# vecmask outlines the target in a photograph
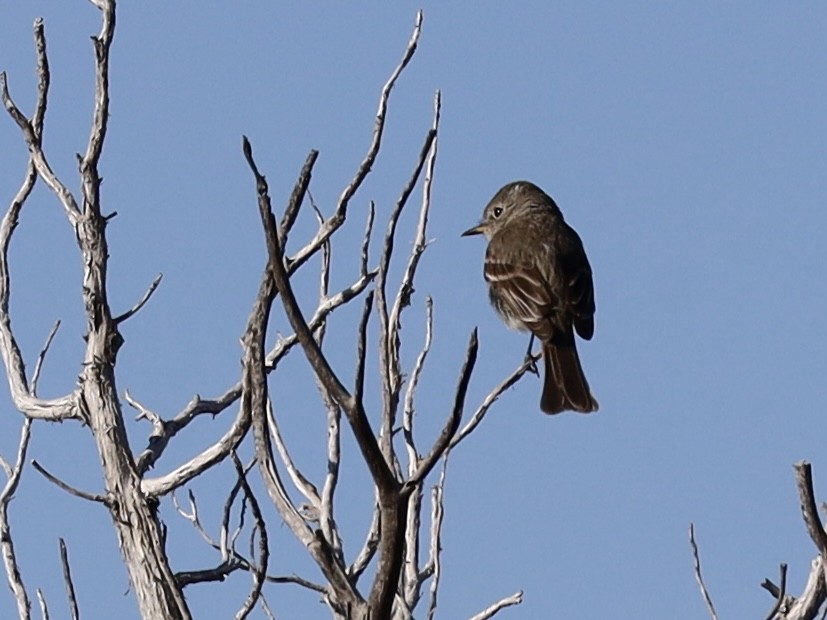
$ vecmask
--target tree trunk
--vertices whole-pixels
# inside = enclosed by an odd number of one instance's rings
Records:
[[[88,212],[77,221],[78,241],[84,256],[84,278],[83,293],[88,321],[87,344],[83,371],[80,378],[82,389],[82,405],[96,442],[104,473],[108,507],[116,530],[120,548],[135,592],[142,617],[153,620],[183,620],[191,617],[181,590],[176,583],[165,553],[164,542],[154,502],[141,492],[140,479],[130,450],[117,391],[114,371],[117,353],[123,341],[111,314],[106,296],[106,262],[108,255],[105,233],[105,221],[97,212]]]

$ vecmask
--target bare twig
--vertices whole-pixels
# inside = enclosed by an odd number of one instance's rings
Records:
[[[34,397],[37,395],[37,387],[45,357],[56,334],[61,324],[60,320],[57,320],[50,331],[37,359],[31,382],[30,394]]]
[[[329,293],[330,273],[332,250],[332,245],[329,238],[322,246],[322,256],[320,270],[319,300],[325,300]],[[307,194],[317,222],[320,227],[324,224],[324,217],[323,215],[313,200],[312,193],[308,190]],[[327,321],[323,321],[313,332],[320,347],[322,348],[327,326]],[[283,242],[281,247],[284,247]],[[323,389],[323,386],[319,386]]]
[[[50,73],[48,57],[46,49],[46,42],[43,19],[39,17],[34,20],[33,30],[37,63],[38,90],[34,113],[31,122],[32,128],[39,141],[42,140],[43,128],[47,106],[48,94],[50,83]]]
[[[284,247],[297,216],[312,176],[312,171],[319,154],[317,150],[313,149],[308,155],[297,180],[282,219],[279,229],[279,237],[281,246]]]
[[[363,403],[364,389],[365,367],[367,355],[367,328],[369,319],[373,304],[374,294],[371,292],[366,295],[361,316],[357,330],[357,349],[353,399],[358,403]]]
[[[98,166],[106,135],[109,117],[109,50],[113,40],[116,19],[115,4],[108,0],[97,0],[93,3],[100,9],[102,22],[100,34],[92,39],[96,54],[95,71],[95,102],[87,150],[80,162],[80,171],[83,178],[84,210],[86,215],[93,213],[100,214],[98,195],[100,180]]]
[[[191,523],[195,529],[208,545],[216,549],[221,550],[221,545],[213,540],[201,523],[198,510],[198,505],[194,494],[192,490],[188,489],[187,494],[190,506],[190,512],[185,512],[178,502],[177,496],[173,493],[172,498],[174,507],[180,516]],[[233,492],[237,492],[241,485],[236,484],[231,492],[231,497],[234,497]],[[227,558],[222,554],[222,560],[226,561]],[[224,504],[231,503],[231,498]],[[229,510],[225,507],[225,512]]]
[[[175,574],[176,583],[182,588],[195,584],[201,583],[222,582],[232,573],[243,568],[242,563],[238,560],[233,559],[220,564],[214,568],[189,571],[182,571]]]
[[[375,216],[375,205],[373,201],[369,201],[369,205],[366,225],[360,255],[360,273],[365,274],[369,273],[368,266],[370,244],[373,228]]]
[[[713,602],[705,585],[701,573],[700,560],[698,548],[695,540],[694,529],[694,524],[690,523],[689,528],[689,539],[692,550],[694,566],[694,571],[695,577],[700,589],[709,613],[712,620],[717,620],[718,617],[714,608]]]
[[[367,567],[375,555],[379,545],[380,529],[380,507],[377,498],[374,507],[371,524],[368,530],[365,541],[359,553],[356,558],[348,569],[348,573],[353,579],[355,583]]]
[[[197,583],[223,581],[232,573],[238,570],[243,570],[254,574],[258,571],[264,581],[275,583],[292,583],[320,593],[327,592],[323,586],[295,575],[289,576],[276,576],[266,575],[261,569],[262,563],[256,564],[236,551],[234,544],[243,525],[243,508],[238,528],[232,537],[229,533],[230,511],[240,490],[244,492],[244,501],[250,503],[255,519],[261,517],[257,501],[254,508],[243,484],[246,480],[239,477],[233,486],[224,505],[221,529],[220,541],[216,542],[206,530],[200,520],[197,502],[193,492],[188,490],[189,512],[179,504],[176,494],[172,493],[173,505],[180,516],[192,524],[196,531],[210,547],[220,552],[222,560],[220,564],[213,568],[180,572],[176,574],[176,582],[182,587]],[[256,464],[254,459],[249,465],[243,467],[242,471],[246,474]],[[257,526],[264,527],[263,516]]]
[[[163,428],[164,424],[163,420],[154,412],[143,405],[132,396],[128,389],[125,392],[124,397],[127,403],[138,412],[138,414],[135,419],[138,421],[145,419],[149,421],[155,427]]]
[[[40,608],[41,612],[41,616],[42,620],[49,620],[49,613],[47,603],[44,595],[41,589],[39,587],[36,591],[36,594]]]
[[[246,479],[246,472],[235,453],[231,453],[232,458],[246,497],[249,502],[255,523],[255,527],[259,537],[259,562],[253,565],[253,587],[243,606],[235,616],[236,620],[243,620],[255,606],[258,600],[266,574],[269,556],[268,542],[266,527],[257,501]]]
[[[175,575],[176,583],[183,587],[199,583],[216,582],[222,582],[231,574],[236,571],[241,570],[252,572],[255,568],[254,564],[239,554],[234,554],[228,561],[223,561],[217,566],[213,568],[189,571],[181,571]],[[264,579],[267,583],[282,584],[293,584],[321,594],[326,594],[327,590],[324,586],[296,575],[278,576],[266,575]],[[213,546],[218,549],[218,544]]]
[[[59,538],[59,544],[60,556],[63,573],[64,583],[66,588],[71,617],[74,620],[78,620],[79,616],[79,612],[68,557],[68,552],[64,538]]]
[[[491,618],[501,610],[508,607],[521,604],[523,600],[523,591],[519,591],[509,597],[503,598],[490,606],[481,612],[472,617],[470,620],[487,620]]]
[[[405,526],[405,544],[402,575],[398,599],[404,602],[405,618],[413,618],[413,612],[421,598],[423,580],[419,569],[420,559],[420,542],[423,493],[421,484],[416,486],[408,496],[407,519]]]
[[[31,418],[26,418],[22,426],[15,463],[11,465],[2,460],[3,468],[8,478],[0,493],[0,551],[2,555],[9,586],[14,596],[20,618],[30,618],[30,601],[20,572],[11,532],[8,516],[8,508],[20,481],[28,447],[32,422]]]
[[[419,463],[419,458],[413,433],[414,399],[414,395],[422,373],[426,359],[430,350],[433,338],[433,299],[427,295],[426,300],[425,340],[423,347],[418,355],[409,379],[405,395],[402,424],[403,433],[408,459],[408,476],[412,475]]]
[[[283,439],[272,408],[272,403],[268,400],[267,407],[267,412],[268,427],[280,457],[294,485],[307,499],[316,508],[320,507],[321,501],[318,491],[313,483],[305,477],[295,464]]]
[[[810,536],[818,549],[823,559],[827,562],[827,535],[819,519],[813,488],[811,464],[806,461],[800,461],[794,465],[800,498],[802,514]]]
[[[344,558],[342,554],[342,544],[333,512],[335,494],[338,484],[341,453],[341,409],[331,399],[327,399],[327,469],[321,495],[321,503],[318,508],[319,523],[325,539],[329,541],[333,552],[337,557],[339,562],[344,566]]]
[[[434,100],[434,116],[431,132],[433,136],[427,155],[422,201],[417,228],[414,241],[397,294],[391,314],[391,323],[398,332],[399,327],[401,310],[410,304],[410,298],[414,289],[413,285],[414,279],[419,262],[427,246],[427,224],[430,211],[432,183],[438,148],[438,135],[441,109],[441,93],[437,90]]]
[[[363,269],[359,278],[352,284],[336,294],[321,301],[313,316],[308,322],[308,326],[314,333],[324,325],[332,311],[346,304],[363,292],[376,276],[375,270],[370,272]],[[298,343],[298,338],[295,333],[279,340],[275,347],[266,357],[266,365],[268,372],[274,369],[278,363]]]
[[[771,592],[777,600],[781,600],[786,609],[784,618],[791,620],[808,620],[815,618],[827,598],[827,575],[824,568],[827,563],[827,533],[821,523],[817,512],[811,466],[807,461],[800,461],[794,465],[796,480],[799,492],[802,514],[809,534],[820,554],[813,560],[808,580],[803,593],[796,599],[781,596],[781,588],[777,588],[767,580],[761,585]]]
[[[80,214],[80,210],[74,197],[67,187],[63,184],[48,164],[41,142],[42,126],[37,128],[33,122],[29,120],[15,104],[10,95],[5,72],[0,72],[0,95],[7,111],[20,129],[30,154],[30,160],[36,169],[38,174],[59,199],[71,223],[75,224]],[[49,84],[49,77],[48,64],[45,53],[45,37],[43,39],[42,60],[40,56],[41,49],[38,45],[38,73],[40,78],[38,96],[43,98],[43,108],[45,114],[45,102]],[[37,38],[39,25],[39,37],[43,37],[42,21],[34,25]]]
[[[259,599],[259,603],[262,610],[268,620],[277,620],[274,614],[270,608],[263,594]]]
[[[48,480],[63,490],[71,494],[83,499],[108,505],[109,501],[105,495],[95,494],[82,491],[61,480],[49,472],[34,459],[31,463],[36,470]]]
[[[389,98],[397,80],[413,56],[417,46],[421,32],[423,14],[421,10],[417,13],[415,26],[402,58],[383,87],[380,96],[374,127],[372,141],[365,156],[351,181],[345,188],[339,198],[335,213],[306,245],[293,256],[290,261],[290,273],[307,261],[336,230],[341,227],[345,220],[349,203],[352,198],[358,190],[373,167],[380,148],[384,130]]]
[[[786,563],[780,563],[780,587],[776,596],[776,603],[766,617],[766,620],[773,620],[784,602],[786,593],[787,565]]]
[[[10,465],[5,459],[0,456],[0,463],[7,477],[7,481],[0,493],[0,502],[9,501],[13,496],[18,486],[28,446],[32,421],[30,418],[25,418],[21,431],[20,439],[18,445],[18,450],[14,466]]]
[[[397,605],[402,611],[400,617],[406,620],[413,617],[413,611],[416,607],[420,599],[422,582],[419,571],[422,500],[423,498],[422,484],[416,484],[407,497],[407,510],[405,528],[405,541],[402,573],[397,600]],[[409,473],[412,465],[409,449]],[[404,443],[408,444],[407,436]],[[416,462],[415,455],[412,462]]]
[[[442,526],[444,518],[444,488],[448,462],[446,456],[443,461],[443,465],[439,479],[431,494],[432,508],[429,559],[426,569],[420,577],[424,579],[431,575],[430,595],[427,614],[429,620],[433,620],[436,611],[441,575],[441,555],[442,547],[441,540]]]
[[[399,348],[400,344],[398,316],[389,316],[387,296],[387,278],[394,247],[397,225],[402,212],[407,203],[424,168],[436,137],[436,129],[430,129],[427,135],[414,169],[401,193],[389,218],[379,265],[376,286],[376,305],[379,318],[379,329],[380,333],[379,352],[384,408],[380,433],[380,446],[387,461],[391,461],[392,430],[395,424],[402,380],[402,376],[399,359]]]
[[[234,533],[230,535],[230,524],[232,507],[239,492],[243,490],[243,484],[247,480],[239,475],[225,502],[220,532],[220,542],[219,547],[223,561],[228,561],[232,555],[238,557],[235,547],[235,544],[243,529],[245,510],[248,500],[246,493],[243,498],[239,515],[239,523]],[[246,466],[241,471],[246,475],[252,468],[255,464],[255,458]],[[234,451],[231,456],[235,455]],[[233,459],[235,461],[237,457]]]
[[[453,409],[440,435],[435,442],[427,456],[422,459],[413,475],[412,474],[404,486],[409,490],[413,485],[417,484],[425,478],[441,456],[450,450],[452,441],[456,435],[462,417],[468,385],[476,360],[478,347],[477,330],[473,329],[467,349],[466,359],[461,370],[460,377],[455,395],[455,401]]]
[[[483,402],[470,419],[456,434],[453,438],[450,445],[450,449],[452,449],[470,434],[482,421],[491,406],[504,392],[518,382],[533,366],[539,358],[538,356],[527,359],[497,386],[484,398]]]
[[[321,585],[295,575],[291,575],[289,576],[267,577],[267,581],[271,583],[282,584],[294,584],[319,593],[323,594],[327,593],[327,589]]]
[[[131,308],[127,311],[113,319],[116,324],[124,322],[139,311],[149,300],[159,285],[164,276],[160,272],[155,278],[141,299]]]
[[[769,578],[765,578],[763,582],[759,585],[763,588],[769,592],[773,598],[777,598],[780,591],[780,588],[773,582]]]

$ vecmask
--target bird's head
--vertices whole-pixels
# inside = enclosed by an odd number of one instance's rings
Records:
[[[554,206],[553,200],[534,184],[527,181],[516,181],[506,185],[498,191],[485,207],[482,219],[479,224],[463,232],[461,236],[483,235],[490,240],[493,235],[510,221],[522,214],[529,212],[535,206],[547,207],[549,203]]]

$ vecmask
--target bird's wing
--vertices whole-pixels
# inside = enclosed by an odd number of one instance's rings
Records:
[[[566,310],[571,315],[573,325],[581,337],[588,340],[593,336],[595,305],[592,272],[580,239],[572,229],[576,242],[569,246],[566,251],[561,253],[558,258],[560,271],[566,284]]]
[[[492,301],[500,313],[512,327],[527,328],[544,340],[550,340],[553,336],[554,329],[549,320],[558,308],[559,300],[553,293],[538,268],[528,263],[503,261],[487,256],[484,269],[485,278],[491,288]]]

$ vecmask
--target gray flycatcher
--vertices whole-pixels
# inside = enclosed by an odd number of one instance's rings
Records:
[[[530,332],[541,341],[545,366],[545,375],[540,407],[545,413],[554,414],[567,410],[587,413],[598,410],[598,403],[592,395],[580,363],[575,343],[574,330],[587,341],[593,337],[595,305],[592,273],[582,242],[576,231],[567,224],[554,200],[536,185],[526,181],[516,181],[506,185],[498,191],[484,209],[482,222],[461,234],[465,236],[483,234],[488,241],[484,267],[484,277],[489,286],[490,302],[508,327]]]

